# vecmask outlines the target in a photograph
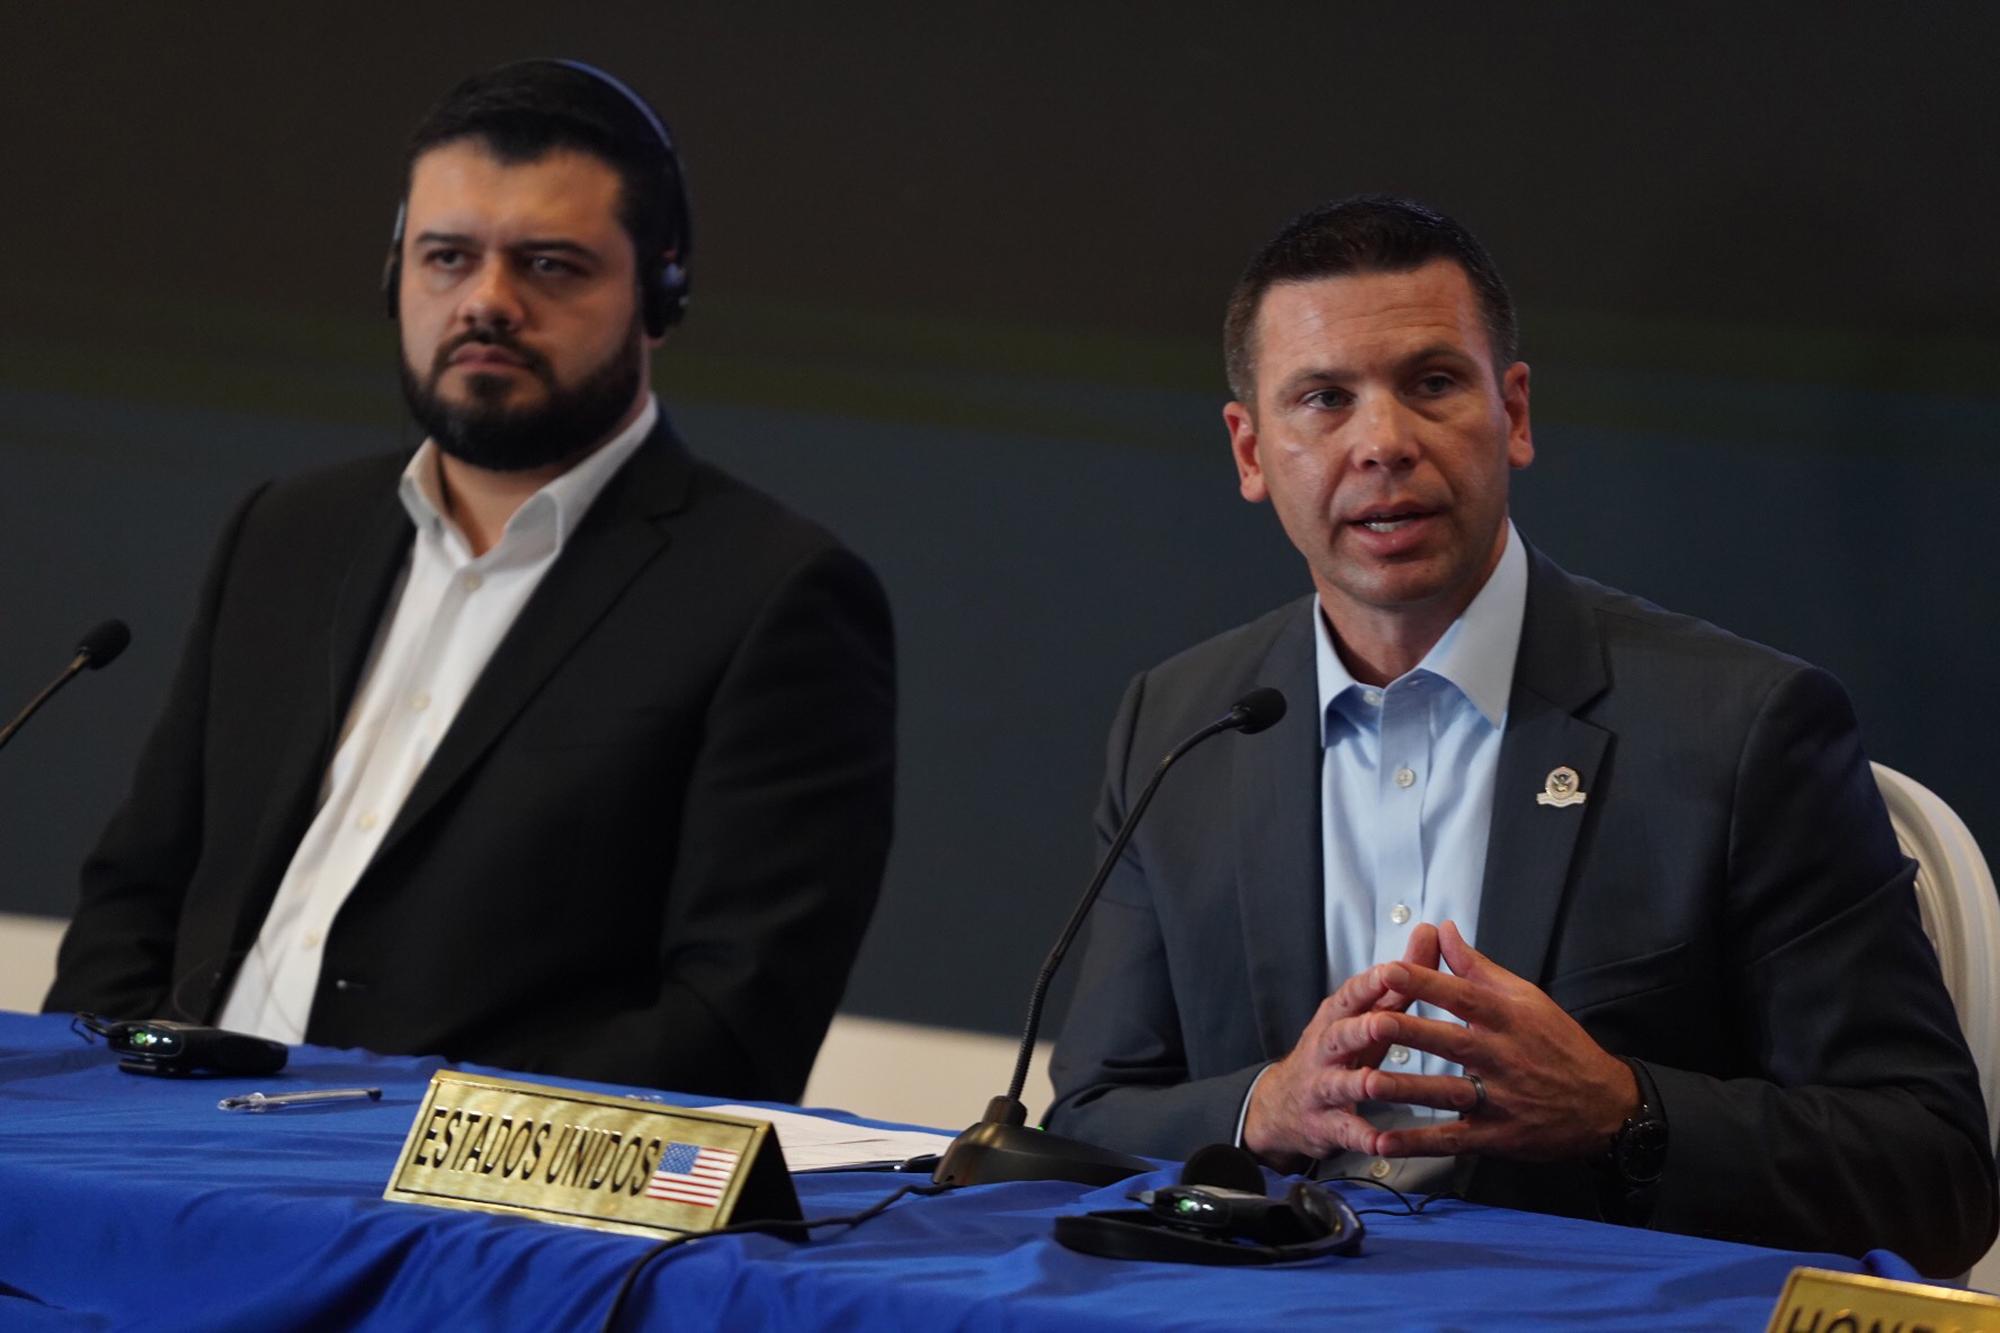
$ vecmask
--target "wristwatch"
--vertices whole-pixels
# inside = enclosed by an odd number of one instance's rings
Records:
[[[1637,1113],[1627,1119],[1613,1136],[1607,1153],[1600,1163],[1601,1169],[1631,1190],[1645,1189],[1658,1183],[1663,1172],[1669,1141],[1668,1125],[1655,1081],[1644,1063],[1625,1056],[1624,1061],[1632,1070],[1639,1090],[1641,1105]]]

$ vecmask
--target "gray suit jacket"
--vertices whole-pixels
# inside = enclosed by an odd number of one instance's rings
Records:
[[[1836,681],[1811,666],[1568,574],[1533,552],[1526,618],[1501,751],[1476,945],[1496,962],[1542,986],[1609,1051],[1649,1062],[1672,1129],[1667,1174],[1651,1202],[1652,1226],[1848,1254],[1888,1245],[1930,1272],[1963,1272],[1995,1234],[1994,1167],[1976,1077],[1913,901],[1911,864],[1899,853],[1863,755],[1852,710]],[[1190,755],[1167,781],[1099,901],[1054,1068],[1050,1129],[1128,1150],[1180,1159],[1204,1143],[1231,1139],[1246,1089],[1263,1065],[1286,1054],[1328,991],[1321,900],[1320,744],[1310,598],[1193,648],[1132,682],[1113,728],[1098,833],[1106,841],[1159,756],[1255,684],[1283,689],[1292,711],[1265,735],[1223,738]],[[1487,1160],[1471,1170],[1466,1193],[1488,1202],[1586,1216],[1600,1214],[1600,1184],[1589,1167]],[[1576,769],[1588,800],[1564,809],[1535,801],[1556,767]]]

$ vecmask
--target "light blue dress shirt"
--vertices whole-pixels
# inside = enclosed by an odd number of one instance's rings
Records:
[[[1401,957],[1417,924],[1454,921],[1468,941],[1475,943],[1497,765],[1525,609],[1528,565],[1523,545],[1510,522],[1501,561],[1475,598],[1417,666],[1382,688],[1356,682],[1341,661],[1323,614],[1315,603],[1318,690],[1323,728],[1322,791],[1324,914],[1329,990],[1369,966]],[[1379,1160],[1346,1153],[1322,1165],[1321,1175],[1362,1175],[1410,1192],[1445,1187],[1453,1159]],[[1380,1129],[1424,1125],[1455,1113],[1371,1102],[1359,1110]],[[1394,1046],[1382,1066],[1397,1073],[1458,1074],[1459,1066],[1432,1055]],[[1453,1016],[1420,1004],[1419,1015],[1454,1022]]]

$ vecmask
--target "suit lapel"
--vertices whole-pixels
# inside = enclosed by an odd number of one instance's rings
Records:
[[[1574,715],[1608,685],[1601,641],[1593,617],[1569,577],[1530,548],[1530,580],[1522,637],[1498,765],[1476,941],[1480,951],[1519,976],[1540,981],[1579,836],[1594,801],[1605,799],[1609,781],[1603,762],[1610,738],[1607,731]],[[1538,801],[1555,769],[1566,767],[1577,772],[1586,803],[1558,807]]]
[[[693,465],[662,416],[652,435],[608,483],[498,646],[410,793],[375,857],[379,863],[468,771],[621,596],[634,577],[668,544],[667,534],[657,520],[686,503]]]
[[[1319,713],[1312,619],[1315,604],[1309,597],[1295,605],[1264,658],[1257,681],[1281,689],[1290,704],[1286,716],[1265,735],[1234,738],[1232,791],[1238,893],[1253,1008],[1265,1052],[1276,1055],[1288,1051],[1326,991],[1322,872],[1321,765],[1322,725]]]
[[[372,646],[393,583],[407,556],[413,527],[393,493],[370,505],[357,520],[353,553],[335,589],[322,675],[296,682],[298,704],[288,733],[279,740],[269,789],[277,798],[267,802],[253,839],[256,850],[233,925],[230,951],[243,952],[255,937],[313,813],[360,672]]]
[[[392,494],[363,523],[356,553],[335,597],[329,639],[326,686],[327,717],[331,718],[330,744],[351,705],[361,671],[376,640],[393,581],[407,559],[413,534],[412,523],[400,502]]]

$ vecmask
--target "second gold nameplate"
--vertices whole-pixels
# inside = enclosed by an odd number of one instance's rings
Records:
[[[1985,1333],[2000,1328],[2000,1300],[1984,1293],[1800,1266],[1792,1271],[1767,1328],[1770,1333]]]
[[[774,1128],[765,1122],[623,1097],[442,1070],[430,1082],[384,1196],[388,1200],[503,1213],[598,1229],[657,1236],[710,1231],[738,1221],[796,1221],[801,1215]]]

